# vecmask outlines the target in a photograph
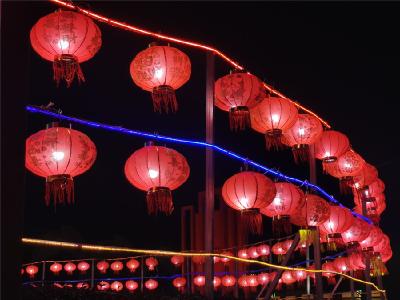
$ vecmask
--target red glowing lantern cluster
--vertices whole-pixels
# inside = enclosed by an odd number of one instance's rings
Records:
[[[254,234],[261,234],[262,230],[262,217],[259,210],[267,207],[272,201],[276,193],[276,189],[274,183],[269,178],[262,174],[250,171],[245,171],[234,175],[226,180],[222,188],[222,196],[226,204],[232,208],[241,212],[242,219],[246,227]]]
[[[183,184],[189,176],[190,169],[185,157],[175,150],[160,146],[148,145],[134,152],[127,160],[125,166],[125,175],[130,183],[139,189],[148,192],[146,197],[148,213],[152,215],[160,212],[169,215],[174,209],[171,192]]]
[[[147,259],[146,257],[145,263],[148,268],[150,271],[154,271],[155,268],[158,264],[158,260],[156,258],[152,257],[148,257]]]

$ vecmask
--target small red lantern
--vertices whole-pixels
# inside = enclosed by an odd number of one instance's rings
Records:
[[[130,68],[130,73],[134,83],[144,90],[151,92],[152,96],[154,111],[160,112],[163,110],[168,113],[170,111],[174,112],[178,110],[178,106],[175,94],[175,90],[182,86],[189,80],[191,73],[191,65],[189,57],[181,51],[173,47],[167,46],[157,46],[154,42],[146,49],[137,54],[131,63]]]
[[[194,284],[198,287],[203,287],[205,284],[205,276],[199,275],[197,277],[196,275],[193,279]]]
[[[80,262],[79,262],[77,266],[77,268],[81,273],[85,273],[88,269],[89,271],[90,266],[89,263],[88,263],[84,261]]]
[[[336,258],[333,262],[333,265],[337,272],[343,273],[347,273],[345,272],[349,271],[348,264],[346,258],[342,257],[338,257],[340,258]]]
[[[284,271],[282,275],[282,280],[284,284],[289,285],[294,283],[295,281],[296,283],[296,278],[293,276],[292,271]]]
[[[282,143],[292,148],[294,159],[297,164],[301,162],[307,162],[309,158],[309,145],[313,144],[321,135],[323,131],[322,125],[320,121],[315,117],[311,115],[307,114],[298,114],[298,118],[292,127],[287,130],[283,132]]]
[[[304,281],[307,277],[307,276],[306,272],[301,270],[296,270],[298,271],[293,271],[293,274],[292,274],[296,281],[299,282]]]
[[[226,275],[222,277],[221,282],[222,280],[222,285],[225,287],[230,287],[234,286],[236,282],[236,278],[234,276],[230,275]]]
[[[133,280],[129,280],[125,282],[125,286],[128,290],[128,291],[132,292],[136,290],[138,287],[139,286],[137,282]]]
[[[292,102],[285,98],[267,97],[260,103],[250,110],[251,124],[253,129],[261,133],[265,134],[266,146],[269,151],[272,148],[278,149],[282,148],[282,132],[292,127],[298,118],[298,111],[296,106]]]
[[[106,274],[108,267],[109,269],[109,263],[105,261],[101,261],[96,264],[98,265],[96,265],[99,272],[104,274],[105,272]]]
[[[260,255],[257,250],[257,247],[253,246],[254,247],[250,247],[247,249],[248,257],[249,257],[253,259],[257,259]]]
[[[90,287],[88,283],[80,282],[78,284],[77,282],[76,288],[79,289],[89,289],[89,287]]]
[[[247,285],[250,287],[257,287],[259,284],[258,280],[256,275],[250,274],[252,275],[247,275],[246,282],[247,280]]]
[[[213,263],[215,264],[220,262],[221,261],[220,257],[214,256],[213,257]]]
[[[192,259],[193,263],[198,264],[203,264],[205,261],[205,257],[203,256],[193,256]]]
[[[221,262],[226,263],[228,263],[230,260],[231,259],[226,257],[222,257],[220,258]],[[222,255],[233,256],[233,253],[229,251],[225,251],[220,254]]]
[[[97,289],[101,291],[105,291],[110,289],[110,284],[108,282],[104,281],[100,281],[97,285]]]
[[[86,81],[84,77],[79,64],[92,58],[101,47],[101,33],[98,27],[92,19],[80,13],[62,10],[59,10],[40,19],[32,28],[30,34],[30,40],[33,48],[42,58],[53,62],[54,78],[58,85],[60,80],[65,80],[68,88],[76,76],[79,82]]]
[[[350,245],[355,244],[357,245],[368,237],[370,229],[370,225],[363,221],[358,218],[353,218],[353,221],[351,227],[342,233],[341,235],[344,242]]]
[[[171,262],[174,266],[178,267],[182,265],[184,261],[184,257],[179,255],[179,257],[177,254],[176,256],[172,256],[171,258]]]
[[[113,281],[115,282],[112,282],[111,286],[111,290],[118,292],[122,290],[123,289],[123,285],[122,283],[118,281]]]
[[[246,287],[248,287],[247,276],[245,275],[243,275],[239,277],[238,281],[238,285],[243,288]]]
[[[231,130],[243,130],[250,125],[250,116],[249,109],[255,106],[265,98],[266,94],[263,84],[256,76],[243,72],[236,72],[218,79],[215,84],[215,105],[222,110],[229,111],[229,121]]]
[[[76,265],[74,263],[70,262],[69,262],[64,265],[64,269],[67,273],[68,274],[72,274],[76,269]]]
[[[176,287],[179,291],[183,291],[186,284],[186,278],[182,277],[178,277],[174,279],[173,282],[174,287]]]
[[[343,134],[337,131],[332,130],[328,130],[323,132],[319,139],[315,142],[315,157],[321,160],[325,163],[324,165],[337,161],[337,158],[343,154],[349,149],[350,145],[348,138]]]
[[[175,190],[185,182],[189,176],[190,169],[185,157],[175,150],[160,146],[148,145],[134,152],[127,160],[125,166],[125,174],[129,182],[137,188],[148,192],[146,197],[148,213],[152,215],[160,212],[168,215],[171,214],[174,208],[172,200],[171,190]]]
[[[240,258],[249,259],[249,255],[248,254],[247,249],[242,249],[238,251],[238,257]]]
[[[150,257],[145,260],[145,263],[150,271],[154,271],[155,267],[158,265],[158,261],[157,259],[153,257]]]
[[[260,285],[265,285],[269,283],[270,282],[269,275],[268,273],[259,273],[257,276],[257,280]]]
[[[36,265],[28,265],[25,269],[27,274],[28,274],[30,278],[34,278],[36,274],[37,274],[39,269],[38,268]]]
[[[131,259],[126,263],[126,267],[132,272],[136,272],[135,271],[140,265],[139,261],[138,261],[135,259]]]
[[[273,232],[275,236],[285,236],[291,233],[290,215],[294,214],[304,203],[304,195],[302,191],[296,186],[290,183],[284,182],[278,182],[274,184],[276,188],[276,193],[275,197],[270,205],[262,209],[261,213],[269,217],[273,217],[272,227],[273,225]]]
[[[63,268],[61,264],[56,262],[54,263],[50,266],[50,271],[54,273],[56,275],[60,274],[59,273],[62,269]]]
[[[114,261],[116,262],[111,263],[111,266],[110,267],[114,272],[116,274],[123,269],[123,263],[119,261]]]
[[[216,276],[214,276],[213,281],[213,286],[216,290],[221,284],[221,278]]]
[[[271,250],[273,254],[278,255],[276,256],[280,256],[286,254],[287,250],[284,246],[282,242],[278,242],[273,245]]]
[[[262,217],[260,213],[260,209],[263,209],[271,203],[276,193],[276,189],[274,183],[269,178],[262,174],[250,171],[245,171],[234,175],[226,180],[222,188],[222,196],[226,204],[232,208],[241,212],[241,216],[244,223],[245,227],[249,229],[252,233],[260,235],[262,232]]]
[[[150,279],[145,282],[145,287],[149,290],[153,290],[157,289],[158,285],[158,282],[157,281],[153,279]]]
[[[69,204],[74,202],[74,188],[73,177],[80,175],[90,169],[96,158],[96,147],[89,137],[81,132],[70,128],[58,127],[58,123],[53,123],[51,128],[39,131],[29,137],[26,141],[26,146],[25,165],[27,169],[36,175],[46,178],[46,183],[45,202],[48,207],[52,198],[54,201],[54,205],[67,203]]]
[[[264,244],[259,244],[261,245],[257,246],[257,252],[258,252],[260,256],[269,256],[270,254],[270,247],[268,245]]]

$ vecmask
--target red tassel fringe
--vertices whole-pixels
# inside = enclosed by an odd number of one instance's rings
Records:
[[[176,97],[175,92],[172,87],[165,85],[160,85],[162,86],[154,87],[152,93],[153,107],[155,112],[163,113],[161,112],[163,111],[169,114],[169,110],[170,111],[174,113],[178,110],[178,105]]]
[[[328,234],[327,237],[328,241],[327,246],[327,250],[330,251],[336,251],[344,248],[345,246],[340,233],[335,233],[333,234]]]
[[[274,237],[281,237],[289,235],[292,233],[292,226],[290,222],[290,217],[287,215],[283,215],[279,216],[274,216],[272,222],[272,229]]]
[[[266,146],[267,150],[271,150],[273,148],[278,151],[284,149],[285,147],[283,143],[282,142],[282,131],[279,129],[274,129],[272,130],[268,130],[265,134]]]
[[[241,217],[244,227],[249,230],[252,234],[257,235],[261,235],[263,231],[262,222],[262,216],[259,211],[258,209],[246,209],[241,211]]]
[[[161,187],[157,187],[149,190],[146,195],[147,205],[148,215],[156,215],[160,212],[166,215],[170,215],[173,212],[174,208],[172,200],[172,196],[170,188]]]
[[[249,127],[251,123],[250,118],[250,113],[247,107],[245,106],[237,106],[239,107],[234,107],[230,109],[229,113],[229,117],[230,129],[233,131],[244,130]]]
[[[344,177],[340,178],[339,186],[340,188],[340,193],[343,195],[348,195],[352,194],[352,186],[354,183],[354,181],[352,177]]]
[[[299,144],[292,147],[292,151],[295,163],[299,165],[300,164],[305,163],[309,161],[309,146],[305,144]]]
[[[69,175],[62,174],[64,175],[56,175],[50,176],[46,178],[45,199],[46,206],[50,205],[52,199],[55,207],[59,204],[64,204],[66,200],[67,204],[74,204],[74,185],[73,178]]]
[[[79,83],[84,82],[85,80],[84,76],[76,56],[68,54],[61,54],[63,55],[56,56],[53,62],[53,77],[56,82],[58,87],[61,80],[65,80],[67,87],[71,87],[70,86],[76,76]]]

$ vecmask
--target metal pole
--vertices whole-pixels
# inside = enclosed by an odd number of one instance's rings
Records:
[[[42,263],[42,281],[41,279],[42,283],[42,287],[44,287],[45,276],[46,268],[46,263],[44,260]]]
[[[142,294],[143,294],[144,286],[144,259],[142,255],[141,260],[141,278],[140,289]]]
[[[92,259],[91,270],[91,288],[93,291],[94,287],[94,282],[95,266],[95,261],[96,260]]]
[[[371,281],[370,272],[370,250],[366,250],[368,251],[364,252],[365,256],[365,262],[366,268],[364,272],[365,276],[365,280],[369,282]],[[365,288],[366,296],[366,300],[371,300],[372,298],[372,294],[371,287],[370,285],[366,285]],[[364,216],[367,216],[368,212],[367,214],[366,201],[364,200],[362,200],[362,211]],[[362,199],[361,196],[360,199]]]
[[[352,280],[350,280],[350,286],[351,296],[351,300],[355,300],[355,294],[354,281]],[[354,277],[354,272],[352,269],[350,272],[350,276]]]
[[[308,268],[310,265],[310,247],[308,242],[307,240],[306,247],[306,267]],[[311,293],[311,284],[310,277],[307,271],[307,275],[306,288],[308,298]]]
[[[213,149],[208,147],[206,150],[206,157],[205,200],[205,216],[204,220],[205,226],[204,236],[205,246],[205,251],[209,253],[213,252],[214,222],[214,170]],[[206,143],[213,143],[214,128],[213,124],[214,106],[214,54],[210,53],[207,53],[206,64]],[[213,284],[214,270],[213,257],[207,257],[205,265],[205,293],[208,300],[213,300]]]
[[[238,262],[236,259],[234,262],[234,271],[236,282],[235,280],[234,296],[237,300],[239,297],[239,292],[238,277]],[[238,257],[238,247],[235,247],[233,252],[236,257]]]
[[[379,288],[379,289],[383,289],[382,275],[379,273],[378,272],[377,279],[377,284]],[[381,300],[385,300],[385,296],[384,293],[380,293],[380,298]]]
[[[314,145],[309,145],[309,175],[310,183],[315,184],[317,183],[316,168],[316,163],[314,153]],[[307,274],[307,280],[306,284],[307,292],[307,296],[309,297],[311,293],[311,278],[308,272]],[[307,268],[310,266],[309,259],[310,261],[310,246],[308,242],[307,241],[306,248],[306,260],[307,260],[306,264]]]
[[[330,298],[333,299],[333,297],[336,291],[343,279],[343,277],[341,276],[338,281],[334,287],[334,289],[332,290]]]

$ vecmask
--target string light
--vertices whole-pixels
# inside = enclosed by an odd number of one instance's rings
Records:
[[[54,3],[61,6],[67,7],[82,13],[98,21],[103,22],[115,27],[137,33],[154,37],[159,39],[177,43],[211,52],[218,56],[227,62],[235,68],[239,70],[243,71],[245,68],[222,52],[217,49],[207,45],[181,39],[157,33],[142,29],[138,27],[114,20],[103,16],[86,9],[81,8],[68,2],[59,0],[48,0]],[[300,109],[314,116],[315,117],[328,128],[332,128],[329,124],[315,113],[298,103],[290,99],[278,91],[267,84],[263,83],[265,88],[271,93],[279,97],[288,99],[290,101]],[[250,71],[246,73],[251,74]]]
[[[99,245],[79,244],[46,240],[27,238],[22,238],[22,242],[25,243],[39,245],[61,247],[69,247],[66,245],[74,245],[74,248],[79,248],[83,250],[95,251],[116,252],[138,253],[157,256],[170,256],[179,255],[187,257],[194,257],[198,256],[207,257],[215,257],[226,258],[241,262],[258,264],[261,265],[276,269],[292,271],[301,271],[315,273],[323,273],[327,270],[320,270],[291,267],[277,265],[262,261],[251,259],[237,257],[235,256],[217,253],[207,253],[191,252],[193,253],[172,251],[160,250],[136,249],[124,247],[103,246]],[[384,294],[386,291],[381,289],[372,282],[363,281],[363,280],[355,278],[346,274],[334,271],[330,271],[330,273],[342,276],[354,281],[369,285],[373,287],[378,291]]]
[[[32,106],[27,106],[26,110],[32,113],[36,113],[71,122],[93,127],[121,133],[129,135],[144,137],[148,139],[153,139],[170,142],[203,147],[210,148],[222,153],[227,156],[234,158],[265,172],[284,181],[290,182],[300,186],[305,186],[314,191],[318,192],[328,200],[340,206],[349,210],[354,216],[363,220],[370,224],[374,223],[368,218],[351,210],[343,205],[331,195],[317,185],[312,184],[305,180],[304,181],[296,178],[285,175],[284,174],[266,167],[258,163],[216,145],[204,142],[172,137],[161,135],[148,133],[116,126],[99,123],[100,122],[89,121],[52,112],[47,110]]]

